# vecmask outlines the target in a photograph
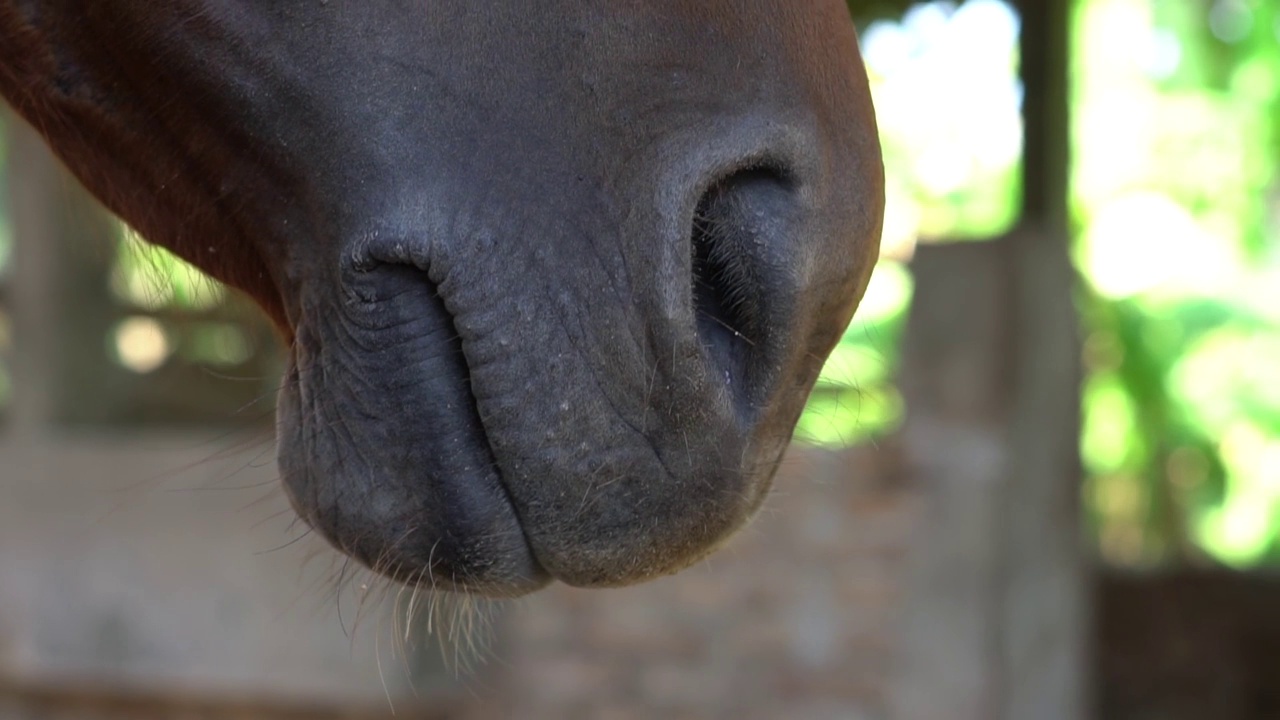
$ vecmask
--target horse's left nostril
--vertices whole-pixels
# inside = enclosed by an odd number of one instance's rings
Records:
[[[785,272],[780,268],[795,205],[792,184],[784,175],[772,169],[760,168],[741,171],[719,181],[704,194],[695,210],[691,238],[693,261],[693,302],[698,332],[741,411],[748,415],[753,404],[754,365],[768,344],[771,321],[777,317],[771,302],[784,294]]]

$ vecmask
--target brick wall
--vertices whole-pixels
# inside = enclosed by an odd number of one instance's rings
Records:
[[[727,547],[701,565],[669,578],[625,590],[584,591],[556,586],[525,601],[502,617],[495,656],[479,680],[498,690],[498,702],[476,704],[475,717],[568,718],[792,718],[874,720],[884,717],[884,689],[893,640],[894,609],[899,591],[902,553],[913,522],[910,495],[894,482],[889,453],[864,448],[837,454],[808,451],[793,452],[780,472],[773,496],[756,522]]]

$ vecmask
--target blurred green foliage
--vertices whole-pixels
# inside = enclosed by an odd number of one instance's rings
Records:
[[[1074,22],[1072,203],[1077,234],[1073,252],[1083,280],[1079,298],[1085,329],[1082,443],[1087,517],[1101,556],[1110,563],[1133,566],[1212,561],[1241,567],[1280,560],[1280,6],[1267,0],[1076,0]],[[878,270],[866,302],[824,374],[797,436],[814,443],[839,445],[893,431],[903,410],[893,386],[898,340],[910,298],[910,277],[898,260],[910,242],[996,235],[1010,222],[1016,199],[1016,162],[990,134],[991,127],[1011,136],[1008,92],[1017,45],[1004,41],[1008,26],[993,0],[916,5],[896,22],[867,24],[862,35],[885,146],[889,190],[885,237],[889,258]],[[972,152],[964,162],[940,160],[939,142]],[[953,180],[940,193],[930,173]]]
[[[1073,201],[1081,232],[1075,255],[1087,284],[1080,300],[1087,326],[1082,454],[1089,477],[1086,496],[1100,551],[1111,563],[1144,566],[1173,562],[1213,561],[1238,566],[1280,560],[1280,223],[1280,6],[1261,0],[1158,2],[1151,0],[1077,0],[1074,78],[1076,127]]]
[[[224,302],[227,296],[226,288],[164,248],[147,243],[131,229],[123,226],[109,281],[112,294],[118,303],[147,312],[157,312],[167,308],[183,310],[208,310]]]
[[[913,287],[910,274],[905,264],[886,258],[876,269],[857,316],[826,364],[808,404],[797,425],[795,436],[800,441],[827,447],[844,447],[891,432],[900,424],[905,408],[895,382],[899,349]]]

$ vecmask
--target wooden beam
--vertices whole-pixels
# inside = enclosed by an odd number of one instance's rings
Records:
[[[1021,214],[1023,222],[1041,224],[1066,230],[1068,226],[1069,206],[1070,88],[1069,84],[1071,0],[1018,0],[1016,4],[1021,18],[1020,47],[1020,73],[1024,94],[1023,111],[1024,127],[1023,192]]]

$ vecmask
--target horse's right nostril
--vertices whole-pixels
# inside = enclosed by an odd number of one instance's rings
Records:
[[[752,396],[757,364],[768,345],[771,321],[778,319],[773,302],[786,295],[784,261],[795,209],[794,186],[782,173],[766,167],[737,172],[717,182],[702,196],[695,213],[691,237],[693,258],[693,300],[699,334],[730,390],[739,411],[750,417],[752,406],[761,400]]]

